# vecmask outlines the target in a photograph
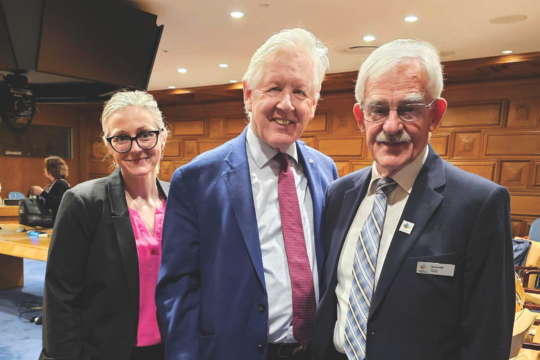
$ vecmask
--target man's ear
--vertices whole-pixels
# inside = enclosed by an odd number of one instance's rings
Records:
[[[432,111],[432,120],[430,124],[430,132],[432,132],[436,130],[439,126],[442,120],[444,114],[447,108],[447,103],[445,99],[444,98],[440,98],[435,100],[434,107]]]
[[[360,129],[362,133],[365,133],[365,125],[363,113],[361,107],[360,109],[360,104],[356,103],[353,108],[353,112],[356,119],[358,123]]]
[[[245,109],[250,112],[252,111],[252,100],[251,98],[252,94],[252,90],[249,88],[248,87],[246,81],[244,81],[243,84],[243,88],[244,92],[243,93],[244,99]]]

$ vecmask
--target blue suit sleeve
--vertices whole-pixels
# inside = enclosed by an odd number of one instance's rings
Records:
[[[499,186],[492,191],[485,201],[477,219],[476,224],[466,250],[464,281],[463,316],[462,323],[464,334],[460,360],[492,359],[507,360],[509,356],[515,309],[515,294],[512,245],[511,238],[510,200],[507,189]]]
[[[165,359],[170,360],[194,360],[199,359],[199,329],[198,324],[200,309],[199,295],[200,283],[199,242],[199,225],[192,197],[179,169],[174,175],[171,183],[164,222],[162,241],[162,258],[156,291],[156,303],[159,323],[163,340],[165,344]]]

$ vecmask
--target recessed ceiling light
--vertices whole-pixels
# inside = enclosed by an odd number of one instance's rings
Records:
[[[416,16],[413,15],[405,17],[405,19],[403,19],[407,22],[415,22],[419,19]]]
[[[219,66],[221,68],[227,68],[228,66],[228,64],[224,63],[220,63]]]
[[[316,52],[320,54],[326,54],[328,51],[328,49],[326,48],[316,48]]]
[[[510,50],[506,50],[502,51],[502,54],[510,54],[514,51]]]
[[[363,37],[363,40],[367,42],[370,42],[375,40],[375,37],[372,35],[367,35]]]
[[[175,89],[176,87],[172,85],[167,87],[170,89]]]
[[[245,14],[239,11],[234,11],[230,13],[230,16],[234,18],[242,18],[244,15]]]
[[[260,6],[258,7],[264,8],[269,7],[269,4],[263,3],[262,3],[258,5]]]
[[[439,54],[440,57],[446,57],[450,56],[455,55],[455,52],[453,51],[441,51]]]
[[[178,72],[183,74],[187,73],[187,69],[183,68],[178,68],[177,70]]]
[[[232,83],[236,83],[239,81],[235,80],[231,80],[228,82]]]

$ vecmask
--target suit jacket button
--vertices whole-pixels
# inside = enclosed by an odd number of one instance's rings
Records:
[[[257,352],[262,354],[263,352],[264,354],[264,349],[263,345],[259,344],[258,346],[257,344]]]
[[[258,308],[260,312],[264,312],[265,310],[265,305],[261,303],[260,303]]]

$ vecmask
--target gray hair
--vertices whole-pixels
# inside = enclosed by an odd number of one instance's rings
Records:
[[[263,75],[263,69],[272,56],[280,50],[291,50],[304,53],[309,56],[313,63],[313,80],[316,91],[316,98],[319,99],[319,94],[324,77],[329,67],[329,60],[327,56],[328,49],[313,33],[301,28],[294,28],[292,29],[285,29],[273,35],[261,46],[257,49],[252,58],[243,79],[246,83],[249,89],[255,89],[261,80]],[[251,117],[249,111],[247,116]]]
[[[163,118],[162,113],[159,109],[156,101],[152,95],[144,91],[122,91],[113,95],[110,100],[105,103],[101,118],[103,137],[109,136],[108,129],[108,123],[111,116],[116,112],[124,109],[130,106],[136,106],[148,110],[151,114],[155,121],[155,123],[158,129],[165,129],[165,132],[168,136],[169,132]],[[158,161],[156,168],[156,174],[159,173],[160,166]]]
[[[105,103],[101,119],[103,133],[106,138],[108,135],[108,122],[110,117],[116,112],[130,106],[137,106],[148,110],[152,115],[156,123],[156,125],[159,129],[166,128],[162,114],[158,107],[157,103],[152,95],[143,91],[122,91],[124,92],[119,92],[113,95],[109,101]]]
[[[398,39],[383,45],[371,53],[369,57],[365,60],[360,68],[356,85],[355,94],[358,103],[361,105],[364,99],[365,86],[370,79],[375,79],[390,71],[393,67],[407,59],[417,59],[421,63],[428,75],[429,80],[427,88],[428,94],[433,98],[439,98],[442,92],[443,86],[443,72],[442,67],[437,49],[429,43],[420,40],[404,39]]]

